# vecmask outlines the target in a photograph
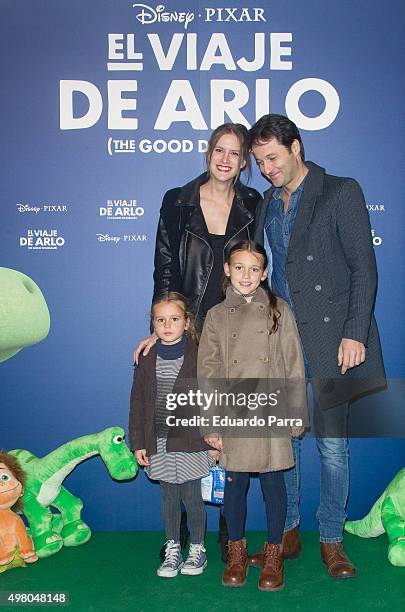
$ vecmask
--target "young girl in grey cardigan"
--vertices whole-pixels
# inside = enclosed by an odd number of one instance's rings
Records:
[[[203,572],[207,564],[204,542],[206,515],[201,493],[201,478],[208,475],[213,461],[208,453],[209,446],[204,442],[198,429],[189,427],[179,433],[178,428],[169,426],[167,419],[172,413],[167,410],[166,402],[168,394],[175,392],[179,393],[187,381],[196,378],[197,350],[195,331],[186,298],[177,292],[165,292],[153,302],[151,315],[152,325],[159,340],[146,357],[142,355],[135,371],[131,395],[129,426],[130,445],[140,466],[144,466],[149,478],[160,482],[164,523],[167,538],[164,561],[157,571],[158,576],[170,578],[178,574],[197,575]],[[183,564],[180,543],[181,502],[186,507],[190,532],[190,548],[187,560]],[[179,409],[175,414],[179,417]]]

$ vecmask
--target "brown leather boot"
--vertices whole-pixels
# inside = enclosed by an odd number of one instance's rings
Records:
[[[295,559],[299,557],[301,553],[302,547],[300,539],[298,527],[294,527],[294,528],[284,533],[282,541],[283,553],[284,559]]]
[[[263,555],[263,568],[259,580],[258,587],[260,591],[277,591],[284,588],[284,561],[282,549],[282,545],[276,544],[271,544],[266,542],[264,546]]]
[[[283,534],[282,544],[283,552],[284,559],[294,559],[300,556],[302,547],[301,544],[298,527],[294,527],[294,528],[288,531]],[[259,551],[253,555],[249,556],[249,565],[257,568],[262,569],[263,565],[263,551]]]
[[[222,578],[222,584],[225,586],[240,587],[245,585],[248,571],[248,558],[247,554],[246,539],[235,541],[228,541],[228,556],[227,567]]]
[[[356,568],[344,552],[343,547],[343,543],[325,543],[321,542],[320,547],[322,561],[326,564],[329,575],[335,578],[348,578],[356,576]]]
[[[256,553],[252,555],[249,555],[248,560],[249,566],[259,568],[257,569],[262,569],[263,565],[263,550],[261,550]]]

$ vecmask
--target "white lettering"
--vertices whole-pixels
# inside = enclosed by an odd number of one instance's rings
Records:
[[[286,96],[285,107],[287,116],[296,124],[298,128],[313,131],[327,128],[335,119],[338,113],[340,105],[339,95],[334,87],[328,82],[324,80],[315,78],[307,78],[297,82],[291,87]],[[322,113],[316,117],[308,117],[303,114],[299,107],[299,101],[302,95],[307,92],[312,90],[316,91],[324,97],[325,101],[325,107]]]
[[[172,38],[169,47],[167,54],[165,55],[161,44],[159,34],[149,34],[147,35],[151,45],[160,70],[172,70],[173,66],[178,54],[184,35],[181,33],[175,33]]]
[[[136,110],[137,106],[137,101],[133,98],[122,98],[120,94],[124,91],[129,91],[133,92],[137,91],[137,80],[108,80],[108,98],[109,102],[108,123],[108,129],[132,129],[136,130],[138,127],[138,118],[122,117],[122,111],[127,110]]]
[[[113,60],[124,59],[124,55],[123,50],[124,46],[123,44],[124,34],[118,34],[108,33],[108,58]]]
[[[225,114],[227,114],[231,121],[235,123],[240,123],[249,128],[249,123],[239,109],[247,104],[249,97],[249,91],[247,85],[241,81],[231,80],[211,80],[211,127],[216,127],[225,122]],[[234,93],[233,99],[225,102],[225,91],[229,90]]]
[[[292,33],[271,33],[270,38],[271,51],[270,70],[292,70],[292,61],[282,61],[281,56],[291,56],[291,47],[281,47],[281,42],[292,42]]]
[[[256,71],[262,68],[264,64],[265,60],[265,33],[255,33],[254,44],[254,56],[253,60],[249,61],[244,57],[239,59],[237,62],[237,64],[241,70],[248,71]]]
[[[168,130],[173,122],[189,122],[192,128],[196,130],[204,130],[208,129],[200,110],[199,106],[190,83],[188,80],[173,80],[170,85],[167,93],[162,105],[154,126],[156,130]],[[184,110],[177,110],[177,106],[181,99],[184,105]]]
[[[76,80],[60,80],[60,130],[75,129],[80,129],[92,127],[99,119],[101,115],[103,106],[102,98],[100,93],[96,86],[89,82]],[[81,117],[74,117],[73,110],[73,92],[79,92],[86,96],[89,104],[88,111]]]
[[[214,64],[221,64],[228,70],[236,70],[236,66],[233,59],[232,54],[228,45],[226,37],[223,33],[214,33],[211,37],[204,55],[200,68],[201,71],[207,71],[211,69]],[[220,55],[216,55],[217,48],[220,52]]]

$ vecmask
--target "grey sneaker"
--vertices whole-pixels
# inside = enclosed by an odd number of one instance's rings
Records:
[[[206,550],[203,543],[195,544],[191,543],[190,545],[188,557],[183,566],[180,572],[184,575],[198,575],[202,573],[206,567],[207,563]]]
[[[157,575],[161,577],[165,577],[169,578],[177,576],[178,572],[183,566],[184,562],[181,553],[180,542],[176,542],[173,540],[168,540],[166,543],[165,555],[165,559],[157,571]]]

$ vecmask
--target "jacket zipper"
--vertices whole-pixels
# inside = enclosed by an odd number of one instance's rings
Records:
[[[200,297],[197,306],[195,316],[197,318],[202,300],[212,271],[213,265],[213,260],[209,270],[203,290],[200,295]],[[211,253],[213,259],[213,254],[212,249],[209,243],[203,238],[202,237],[195,234],[189,230],[186,230],[186,232],[203,241],[208,247]]]
[[[202,300],[204,296],[205,292],[210,276],[213,267],[213,263],[212,263],[208,273],[204,287],[199,299],[198,304],[196,310],[195,317],[197,317]],[[225,249],[231,240],[252,223],[252,219],[241,228],[232,236],[229,239],[224,245],[223,252],[223,263],[225,263],[224,258]],[[189,230],[185,230],[190,234],[198,238],[204,242],[208,246],[213,256],[211,245],[203,238],[195,234]],[[248,233],[250,237],[250,233],[248,229]]]
[[[223,254],[223,259],[224,261],[224,257],[225,249],[231,240],[252,223],[253,219],[251,219],[246,225],[241,228],[232,236],[229,239],[224,245]],[[250,233],[248,228],[249,241],[250,239]],[[225,261],[222,262],[225,263]]]

